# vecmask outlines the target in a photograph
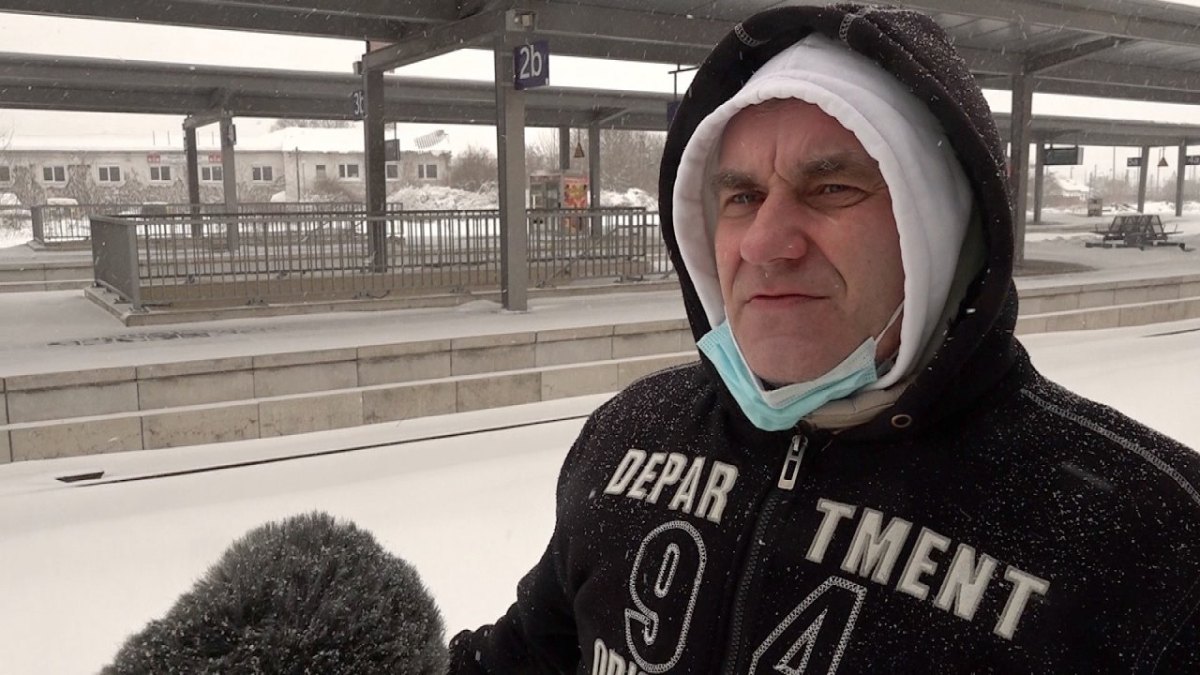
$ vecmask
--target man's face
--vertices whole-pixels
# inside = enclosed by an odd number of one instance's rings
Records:
[[[751,370],[769,383],[784,384],[809,380],[826,373],[869,337],[878,335],[902,299],[904,277],[898,235],[888,188],[878,167],[854,135],[814,105],[792,99],[771,101],[742,110],[727,125],[721,142],[719,167],[711,182],[718,204],[715,251],[718,274],[728,320]],[[898,348],[900,320],[882,338],[876,356],[878,362],[890,357]]]

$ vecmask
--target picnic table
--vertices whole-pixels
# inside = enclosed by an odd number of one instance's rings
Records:
[[[1186,244],[1169,240],[1174,231],[1167,233],[1159,215],[1153,214],[1127,214],[1114,216],[1113,220],[1106,230],[1097,229],[1096,234],[1102,235],[1101,241],[1086,242],[1086,247],[1101,247],[1105,248],[1124,247],[1134,247],[1144,250],[1148,246],[1177,246],[1182,250],[1187,251]]]

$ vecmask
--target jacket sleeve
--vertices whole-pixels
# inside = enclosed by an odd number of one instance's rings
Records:
[[[571,466],[589,440],[596,416],[592,415],[575,442],[559,474],[556,495],[556,527],[550,542],[538,563],[518,583],[516,601],[496,623],[460,633],[450,641],[450,675],[488,675],[518,673],[561,673],[574,671],[580,658],[572,596],[565,581],[565,546],[568,539],[566,510],[569,505],[567,494]]]
[[[459,633],[450,642],[450,675],[474,675],[512,673],[560,673],[573,671],[579,659],[579,650],[571,604],[556,574],[552,542],[540,561],[518,584],[517,600],[495,624]]]
[[[1166,675],[1180,673],[1200,673],[1200,607],[1196,607],[1185,621],[1157,662],[1153,672]]]

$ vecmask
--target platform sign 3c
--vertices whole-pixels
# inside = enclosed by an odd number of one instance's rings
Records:
[[[549,83],[549,52],[548,41],[542,40],[516,47],[513,51],[514,61],[514,89],[521,90],[544,86]]]

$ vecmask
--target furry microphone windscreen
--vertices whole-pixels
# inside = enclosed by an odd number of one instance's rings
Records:
[[[368,532],[323,513],[312,513],[261,526],[235,542],[192,590],[182,596],[163,618],[152,622],[127,640],[103,675],[210,673],[271,673],[339,675],[401,674],[405,675],[444,674],[448,662],[441,614],[411,565],[384,550]]]

